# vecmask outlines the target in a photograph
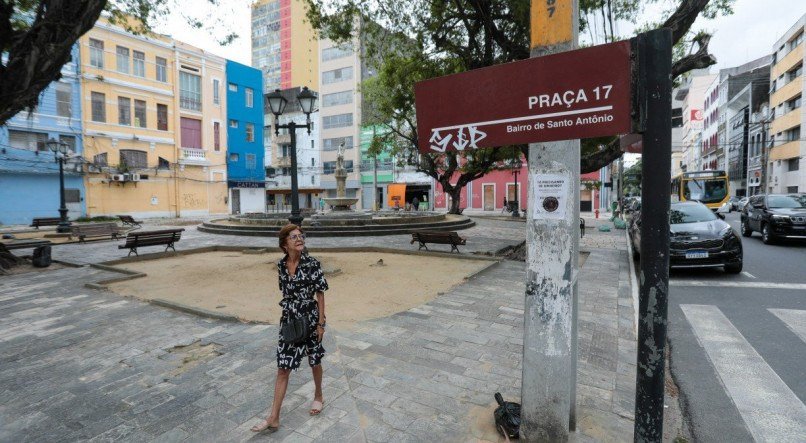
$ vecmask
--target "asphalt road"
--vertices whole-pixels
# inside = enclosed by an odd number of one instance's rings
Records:
[[[743,238],[744,258],[744,272],[737,275],[726,274],[721,269],[673,270],[670,277],[668,338],[671,348],[671,371],[681,391],[682,404],[694,441],[712,442],[773,441],[803,441],[806,436],[806,282],[806,242],[781,245],[764,245],[758,232],[750,238]],[[739,231],[739,214],[730,213],[726,220]]]

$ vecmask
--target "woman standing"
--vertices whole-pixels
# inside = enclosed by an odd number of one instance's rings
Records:
[[[305,235],[299,226],[292,224],[286,224],[279,233],[279,245],[285,255],[277,264],[278,269],[279,285],[283,298],[280,303],[282,310],[281,324],[300,316],[306,317],[311,327],[308,339],[300,344],[285,343],[280,333],[276,354],[278,367],[272,406],[267,418],[253,427],[252,431],[276,430],[279,426],[280,410],[286,392],[291,371],[299,368],[303,357],[307,355],[309,364],[312,369],[315,386],[314,398],[310,411],[310,415],[318,415],[323,407],[321,359],[326,351],[321,344],[326,325],[324,292],[329,288],[319,262],[305,252]]]

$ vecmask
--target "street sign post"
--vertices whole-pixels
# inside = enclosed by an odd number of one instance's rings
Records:
[[[480,148],[626,133],[630,131],[630,42],[624,41],[504,64],[422,81],[415,85],[419,151],[426,153],[469,150]]]

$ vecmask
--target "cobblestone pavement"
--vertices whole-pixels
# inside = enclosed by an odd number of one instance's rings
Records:
[[[86,266],[4,277],[0,282],[0,441],[362,441],[443,441],[498,440],[492,430],[493,393],[499,391],[511,402],[520,399],[524,263],[503,261],[423,305],[388,317],[359,323],[351,330],[329,330],[325,340],[324,384],[325,408],[318,418],[307,415],[314,388],[307,368],[293,374],[283,409],[281,428],[274,434],[253,434],[248,430],[268,408],[275,374],[276,326],[232,323],[200,318],[106,292],[86,289],[83,284],[117,275]],[[631,441],[632,387],[635,375],[635,342],[623,231],[600,233],[588,230],[581,249],[592,252],[580,273],[579,352],[577,400],[578,441]],[[522,223],[479,219],[477,226],[462,233],[470,239],[463,253],[493,251],[521,241],[526,233]],[[95,263],[125,256],[113,241],[54,247],[54,258],[79,263]],[[209,235],[189,227],[177,249],[219,244],[273,247],[274,239]],[[414,249],[405,236],[335,239],[313,238],[312,248],[367,245]]]

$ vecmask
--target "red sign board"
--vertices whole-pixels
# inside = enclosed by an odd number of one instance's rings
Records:
[[[629,133],[631,128],[630,107],[630,42],[625,41],[514,62],[418,82],[415,87],[419,150],[425,153],[468,150],[534,142],[583,138]]]

